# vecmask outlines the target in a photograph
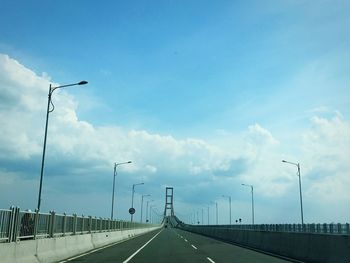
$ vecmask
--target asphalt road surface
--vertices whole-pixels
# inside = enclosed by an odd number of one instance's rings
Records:
[[[247,249],[206,237],[177,229],[171,228],[164,228],[118,244],[107,247],[79,257],[74,258],[69,262],[82,262],[86,263],[90,262],[137,263],[151,262],[172,263],[183,263],[187,262],[192,263],[200,262],[211,263],[231,262],[238,263],[244,262],[255,263],[271,263],[288,262],[288,261]]]

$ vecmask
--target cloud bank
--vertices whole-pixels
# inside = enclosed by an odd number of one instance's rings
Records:
[[[302,166],[302,174],[305,198],[305,208],[309,208],[312,214],[305,214],[311,222],[321,216],[327,220],[331,217],[322,207],[326,205],[339,212],[339,221],[349,216],[342,208],[350,199],[346,189],[349,183],[350,125],[340,114],[334,113],[331,118],[316,116],[310,120],[310,127],[300,134],[300,156],[286,156],[283,151],[289,142],[285,143],[274,137],[272,132],[257,123],[249,126],[243,134],[229,134],[224,136],[225,147],[196,138],[174,138],[171,134],[165,135],[151,133],[145,130],[129,130],[117,125],[101,126],[94,126],[87,120],[80,120],[76,112],[79,105],[68,89],[59,89],[53,95],[55,110],[50,114],[43,196],[43,209],[85,213],[108,216],[109,212],[113,167],[113,163],[132,160],[132,164],[118,167],[117,188],[118,211],[121,218],[128,218],[127,211],[130,201],[131,187],[133,183],[145,182],[144,186],[137,187],[138,198],[140,194],[151,194],[159,211],[163,210],[165,186],[174,186],[176,199],[175,208],[182,213],[191,209],[200,209],[214,201],[220,202],[222,214],[227,212],[221,195],[232,195],[237,210],[241,209],[240,216],[249,218],[249,194],[241,183],[255,184],[258,203],[257,207],[261,222],[272,221],[298,221],[298,215],[287,217],[283,214],[284,209],[291,207],[297,211],[297,181],[293,167],[287,167],[281,163],[282,158],[300,161]],[[52,82],[47,73],[39,75],[5,54],[0,54],[0,177],[1,207],[7,207],[12,204],[31,209],[35,208],[38,188],[48,87]]]

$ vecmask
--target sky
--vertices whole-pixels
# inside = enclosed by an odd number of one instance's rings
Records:
[[[48,91],[50,85],[57,86],[87,80],[88,85],[56,89],[51,97],[56,109],[50,113],[41,206],[41,210],[82,214],[110,218],[114,163],[133,161],[117,168],[115,195],[115,218],[129,220],[132,184],[145,183],[135,187],[135,220],[140,221],[141,196],[151,194],[146,199],[160,215],[165,209],[165,187],[174,187],[174,208],[176,216],[187,222],[207,220],[208,206],[210,223],[215,223],[215,202],[218,206],[219,224],[229,223],[229,204],[227,196],[232,197],[232,220],[240,219],[248,225],[251,221],[251,191],[241,183],[254,186],[255,223],[301,223],[297,166],[280,161],[300,162],[304,218],[305,223],[350,222],[350,159],[350,2],[345,0],[306,1],[302,0],[230,1],[187,0],[183,1],[86,1],[0,0],[0,208],[6,209],[13,205],[21,208],[34,210],[37,205]]]

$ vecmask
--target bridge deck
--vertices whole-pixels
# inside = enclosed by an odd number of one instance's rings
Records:
[[[271,263],[278,262],[287,262],[287,261],[264,254],[219,241],[206,237],[185,231],[168,227],[160,231],[152,232],[131,240],[99,250],[81,257],[76,258],[71,261],[76,262],[131,262],[137,263],[142,262],[182,262],[180,263],[189,262],[193,263],[198,262],[218,263],[221,262],[257,262],[262,263],[267,262]]]

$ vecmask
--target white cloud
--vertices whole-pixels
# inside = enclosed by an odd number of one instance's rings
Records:
[[[312,128],[303,135],[303,148],[305,159],[307,176],[311,176],[309,180],[312,180],[312,184],[310,184],[309,194],[325,202],[340,200],[345,200],[350,201],[350,196],[348,193],[348,187],[350,184],[350,179],[349,175],[350,167],[349,159],[350,153],[350,124],[344,120],[341,115],[335,114],[332,118],[312,117]]]
[[[243,134],[219,133],[219,143],[194,138],[178,139],[170,135],[155,134],[144,130],[126,130],[122,127],[112,126],[95,126],[87,121],[80,120],[76,113],[78,104],[67,90],[56,90],[53,96],[55,111],[50,114],[47,153],[45,188],[44,196],[47,206],[51,208],[50,200],[57,206],[61,205],[61,210],[88,209],[80,206],[80,201],[61,204],[53,201],[60,197],[68,200],[71,192],[84,198],[97,197],[100,190],[105,196],[110,187],[113,163],[132,160],[132,164],[121,167],[118,179],[119,194],[123,200],[127,198],[129,191],[120,189],[128,189],[131,184],[141,180],[147,183],[138,189],[144,193],[159,191],[159,199],[163,200],[163,185],[176,185],[182,202],[203,202],[203,199],[214,200],[224,193],[235,193],[238,203],[243,201],[238,193],[245,195],[245,189],[241,189],[240,183],[254,184],[258,197],[265,200],[278,198],[281,206],[296,200],[291,197],[297,189],[295,171],[282,165],[281,160],[286,142],[280,142],[272,133],[260,124],[250,125]],[[0,173],[2,188],[23,188],[21,199],[13,202],[28,204],[31,199],[32,209],[36,201],[35,191],[38,178],[43,136],[47,95],[50,77],[44,72],[41,77],[6,55],[0,55],[0,124],[1,128],[0,145],[0,160],[2,167]],[[302,144],[296,146],[303,149],[302,156],[288,156],[292,160],[299,160],[302,164],[302,171],[306,208],[311,199],[315,206],[322,208],[322,201],[331,204],[350,201],[346,188],[349,184],[350,124],[338,113],[331,118],[316,116],[311,120],[312,127],[304,131]],[[102,211],[108,211],[109,203],[97,208],[97,215]],[[2,199],[16,198],[15,194]],[[27,190],[29,184],[34,189]],[[277,210],[276,217],[280,216]]]

